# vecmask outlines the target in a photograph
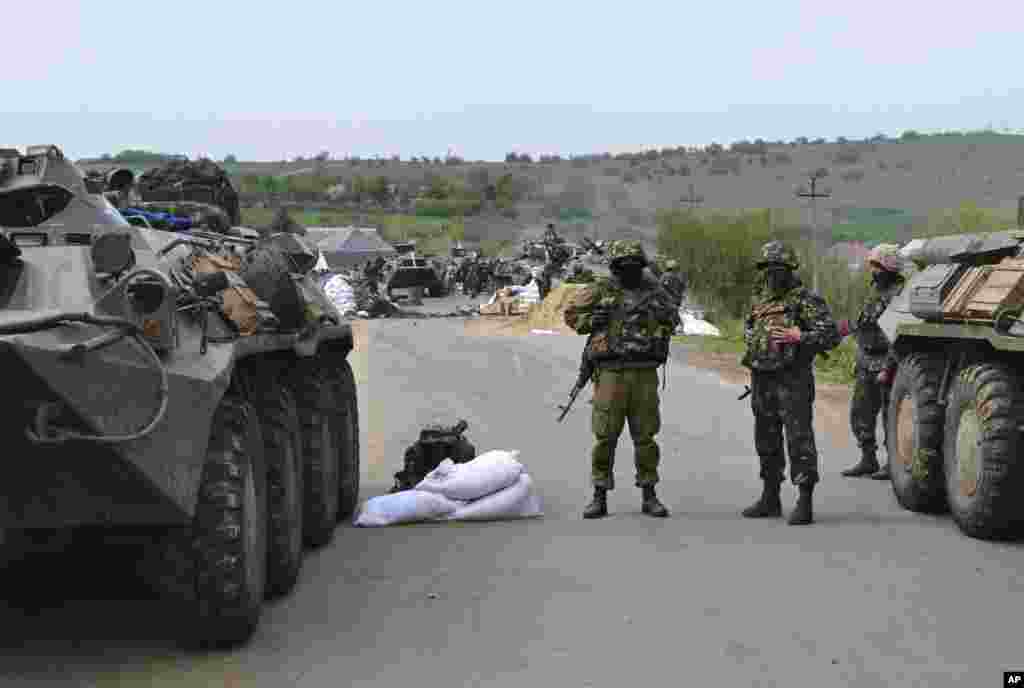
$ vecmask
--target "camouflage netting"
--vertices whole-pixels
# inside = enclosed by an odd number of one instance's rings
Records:
[[[165,202],[180,201],[195,201],[220,206],[226,213],[231,225],[236,226],[241,223],[239,200],[228,176],[220,166],[208,159],[203,158],[197,161],[172,161],[161,167],[149,170],[138,179],[137,190],[145,201]]]

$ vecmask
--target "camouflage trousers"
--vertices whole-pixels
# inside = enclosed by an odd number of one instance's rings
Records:
[[[885,421],[885,411],[888,407],[891,389],[889,385],[879,384],[876,380],[876,372],[858,366],[850,409],[850,426],[859,448],[863,451],[877,452],[876,431],[877,419],[881,411],[883,422],[883,444],[887,444],[887,425]]]
[[[777,372],[763,372],[753,371],[751,383],[751,404],[755,422],[755,447],[760,459],[760,478],[767,482],[782,482],[788,453],[791,481],[795,484],[815,484],[819,479],[818,459],[813,426],[813,404],[815,397],[815,386],[812,368],[787,368]],[[785,447],[782,439],[785,432]]]
[[[614,489],[614,460],[618,440],[627,421],[635,450],[636,483],[638,487],[655,485],[659,480],[658,470],[660,451],[654,438],[661,426],[657,367],[635,369],[613,370],[606,369],[597,371],[595,378],[592,417],[592,429],[596,440],[592,452],[592,481],[594,486]]]

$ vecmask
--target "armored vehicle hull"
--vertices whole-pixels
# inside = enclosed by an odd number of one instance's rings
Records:
[[[359,486],[358,417],[355,380],[346,356],[354,349],[351,329],[308,276],[309,256],[281,254],[276,245],[200,232],[178,234],[128,225],[102,196],[88,193],[77,170],[52,146],[37,154],[21,156],[0,190],[0,372],[8,385],[0,427],[10,469],[0,484],[0,528],[7,533],[64,534],[80,526],[147,528],[157,564],[143,572],[167,593],[181,596],[196,612],[181,637],[191,644],[224,646],[246,641],[256,629],[264,597],[286,594],[297,582],[305,544],[322,547],[331,541],[337,522],[355,511]],[[302,315],[289,321],[269,303],[298,306]],[[276,275],[270,255],[293,266]],[[302,298],[276,298],[291,289]]]
[[[903,507],[919,512],[950,512],[964,534],[983,539],[1017,538],[1024,534],[1024,450],[1024,293],[1024,231],[988,235],[960,235],[910,243],[903,251],[922,268],[909,278],[901,294],[892,301],[878,322],[897,355],[898,365],[886,417],[891,480],[897,498]]]

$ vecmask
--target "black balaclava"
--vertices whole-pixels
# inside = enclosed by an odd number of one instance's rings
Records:
[[[769,293],[778,294],[784,293],[794,286],[795,282],[795,277],[790,269],[785,267],[772,265],[766,268],[763,273],[764,286]]]
[[[872,274],[872,282],[876,288],[883,290],[888,288],[895,284],[899,280],[900,276],[898,273],[885,270],[881,270]]]
[[[642,285],[644,281],[643,274],[644,265],[641,261],[626,259],[614,262],[610,267],[611,270],[625,288],[630,289],[635,289]]]

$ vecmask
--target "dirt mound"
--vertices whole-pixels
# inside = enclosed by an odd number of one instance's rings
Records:
[[[466,333],[474,336],[489,335],[502,335],[519,336],[528,335],[531,330],[551,330],[561,334],[576,334],[564,324],[564,313],[574,295],[586,285],[576,284],[564,284],[552,289],[542,303],[530,306],[528,313],[524,316],[486,316],[482,318],[467,321],[465,327]]]
[[[579,284],[563,284],[551,290],[543,302],[532,307],[526,317],[528,329],[545,329],[572,334],[574,332],[564,324],[564,313],[568,306],[579,290],[583,289],[587,285]]]

